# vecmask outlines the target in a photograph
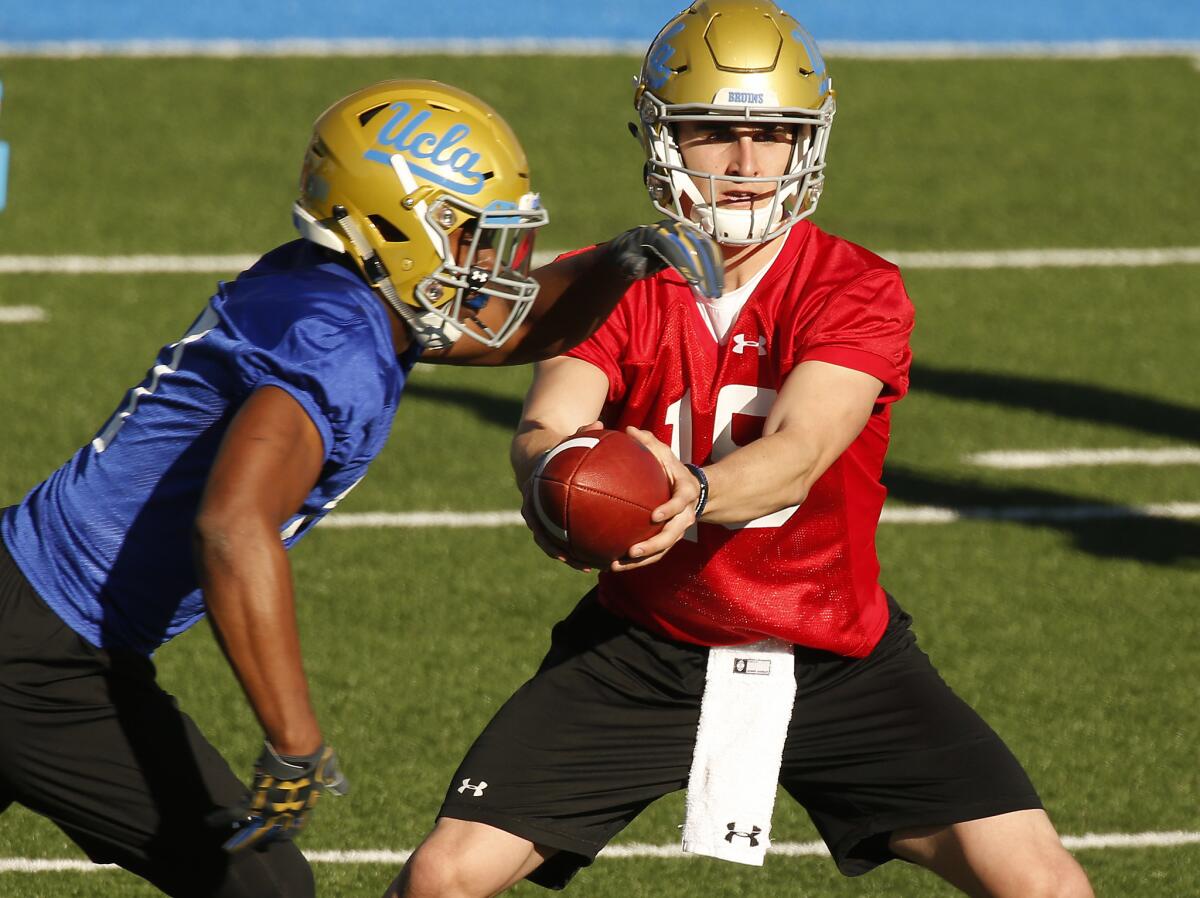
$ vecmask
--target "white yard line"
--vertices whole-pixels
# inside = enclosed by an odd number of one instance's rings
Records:
[[[417,512],[397,513],[375,512],[350,512],[329,514],[319,525],[323,528],[410,528],[441,527],[456,528],[497,527],[523,524],[519,511],[457,512],[442,512]]]
[[[50,273],[79,275],[93,274],[211,273],[233,275],[252,265],[258,257],[248,254],[232,255],[160,255],[104,256],[82,255],[0,255],[0,274]]]
[[[886,524],[946,524],[967,521],[999,521],[1045,523],[1152,518],[1171,519],[1200,519],[1200,503],[1176,502],[1136,506],[1090,504],[1069,506],[955,507],[924,506],[884,508],[879,522]]]
[[[196,40],[172,39],[80,40],[0,42],[0,57],[82,58],[115,56],[122,57],[312,57],[345,56],[354,57],[424,55],[478,56],[519,54],[545,56],[643,55],[647,46],[643,40],[532,37],[505,39],[377,39],[357,38],[335,39],[297,38],[266,40],[232,39]],[[821,43],[826,57],[842,59],[935,60],[1012,58],[1031,59],[1109,59],[1129,57],[1171,57],[1200,55],[1200,40],[1123,40],[1030,42],[898,41],[869,42],[829,40]]]
[[[1200,246],[1155,248],[1072,249],[977,251],[884,251],[881,255],[906,269],[977,269],[1115,267],[1151,267],[1169,265],[1200,265]],[[52,273],[77,275],[103,274],[208,273],[230,277],[250,266],[258,258],[250,254],[208,255],[168,255],[101,256],[97,255],[0,255],[0,274]],[[555,258],[559,251],[548,250],[535,253],[534,264],[541,265]]]
[[[972,269],[1122,267],[1146,267],[1170,265],[1200,265],[1200,247],[1175,247],[1170,248],[1122,249],[1063,249],[939,252],[913,252],[905,251],[885,252],[881,254],[901,267],[909,269]]]
[[[1200,464],[1200,448],[1190,447],[1172,447],[1155,449],[1118,448],[1114,449],[1067,449],[1043,451],[1023,450],[987,451],[966,455],[963,461],[976,466],[1016,470],[1080,466],[1133,465],[1160,466],[1167,465]]]
[[[1034,522],[1060,522],[1141,518],[1200,519],[1200,503],[1177,502],[1134,506],[1089,504],[1068,506],[956,507],[925,506],[885,507],[879,522],[885,524],[944,524],[976,520]],[[419,511],[394,513],[380,512],[340,512],[329,515],[321,523],[322,528],[351,529],[425,528],[430,527],[463,528],[490,528],[522,525],[522,519],[518,511],[457,512],[449,511],[435,512]]]
[[[47,315],[44,309],[36,306],[0,306],[0,324],[14,324],[39,323],[47,320]]]
[[[1063,844],[1070,850],[1079,851],[1133,848],[1173,847],[1200,844],[1200,832],[1169,831],[1163,832],[1089,834],[1063,837]],[[412,850],[327,850],[306,852],[307,859],[313,863],[399,865],[411,857]],[[98,865],[82,859],[42,859],[12,857],[0,859],[0,872],[42,873],[49,872],[87,872],[118,869],[115,865]],[[603,850],[600,856],[610,859],[664,858],[671,859],[689,859],[696,856],[683,853],[678,844],[657,845],[641,843],[628,843],[611,846]],[[797,857],[820,857],[829,855],[822,841],[808,842],[777,842],[772,844],[769,853],[774,856]]]
[[[57,872],[88,872],[119,869],[115,865],[107,864],[94,864],[87,860],[64,859],[42,859],[13,857],[11,858],[0,858],[0,873],[34,873]]]

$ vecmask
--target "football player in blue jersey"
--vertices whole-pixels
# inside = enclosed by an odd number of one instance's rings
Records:
[[[346,781],[314,715],[302,666],[287,551],[357,484],[385,442],[409,372],[418,359],[476,365],[513,364],[555,355],[586,337],[603,319],[631,281],[671,264],[706,293],[721,294],[717,247],[698,231],[672,222],[632,229],[595,249],[530,273],[533,236],[548,219],[530,185],[524,152],[505,122],[478,98],[438,82],[390,80],[341,99],[316,121],[293,218],[303,239],[278,247],[217,291],[182,338],[162,349],[144,381],[132,389],[92,440],[0,518],[0,811],[15,801],[51,819],[95,861],[118,863],[175,896],[305,896],[313,894],[312,874],[293,841],[323,791],[345,792]],[[266,736],[249,790],[155,679],[151,653],[206,614]]]

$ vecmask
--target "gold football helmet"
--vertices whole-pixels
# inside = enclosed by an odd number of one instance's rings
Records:
[[[293,208],[293,220],[301,235],[314,243],[351,256],[371,284],[378,289],[424,345],[442,349],[464,333],[490,346],[500,346],[522,322],[535,299],[539,286],[529,275],[535,230],[547,222],[548,216],[530,187],[526,157],[514,133],[492,108],[467,92],[435,81],[391,80],[362,89],[335,103],[318,118],[302,168],[299,198]],[[499,326],[487,327],[473,313],[490,301],[507,302],[512,308]],[[474,318],[476,328],[462,325],[463,315]]]
[[[824,179],[825,155],[835,108],[835,97],[822,55],[812,37],[799,23],[773,3],[762,0],[698,0],[666,24],[647,50],[633,98],[640,120],[640,137],[647,159],[645,182],[655,209],[681,222],[697,224],[722,244],[747,245],[769,241],[815,211]],[[779,177],[720,176],[685,167],[673,125],[690,121],[797,125],[796,142],[785,173]],[[774,196],[768,208],[726,209],[705,202],[696,184],[706,179],[715,194],[715,181],[768,183]],[[691,201],[690,214],[685,214],[682,197]]]

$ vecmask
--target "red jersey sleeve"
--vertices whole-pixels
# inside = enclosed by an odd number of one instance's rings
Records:
[[[869,273],[832,294],[810,325],[797,335],[796,357],[798,362],[817,360],[865,372],[879,379],[885,384],[879,402],[892,402],[902,397],[908,389],[911,356],[909,338],[914,322],[914,311],[897,270]]]
[[[588,362],[603,371],[609,380],[608,402],[614,401],[625,395],[626,387],[622,366],[623,352],[629,343],[628,310],[624,298],[593,334],[564,355]]]

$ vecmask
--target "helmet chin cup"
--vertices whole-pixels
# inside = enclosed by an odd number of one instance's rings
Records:
[[[783,205],[775,202],[771,207],[764,207],[748,209],[714,209],[710,204],[693,205],[690,218],[695,224],[708,233],[719,243],[741,242],[752,243],[765,242],[783,218]]]

